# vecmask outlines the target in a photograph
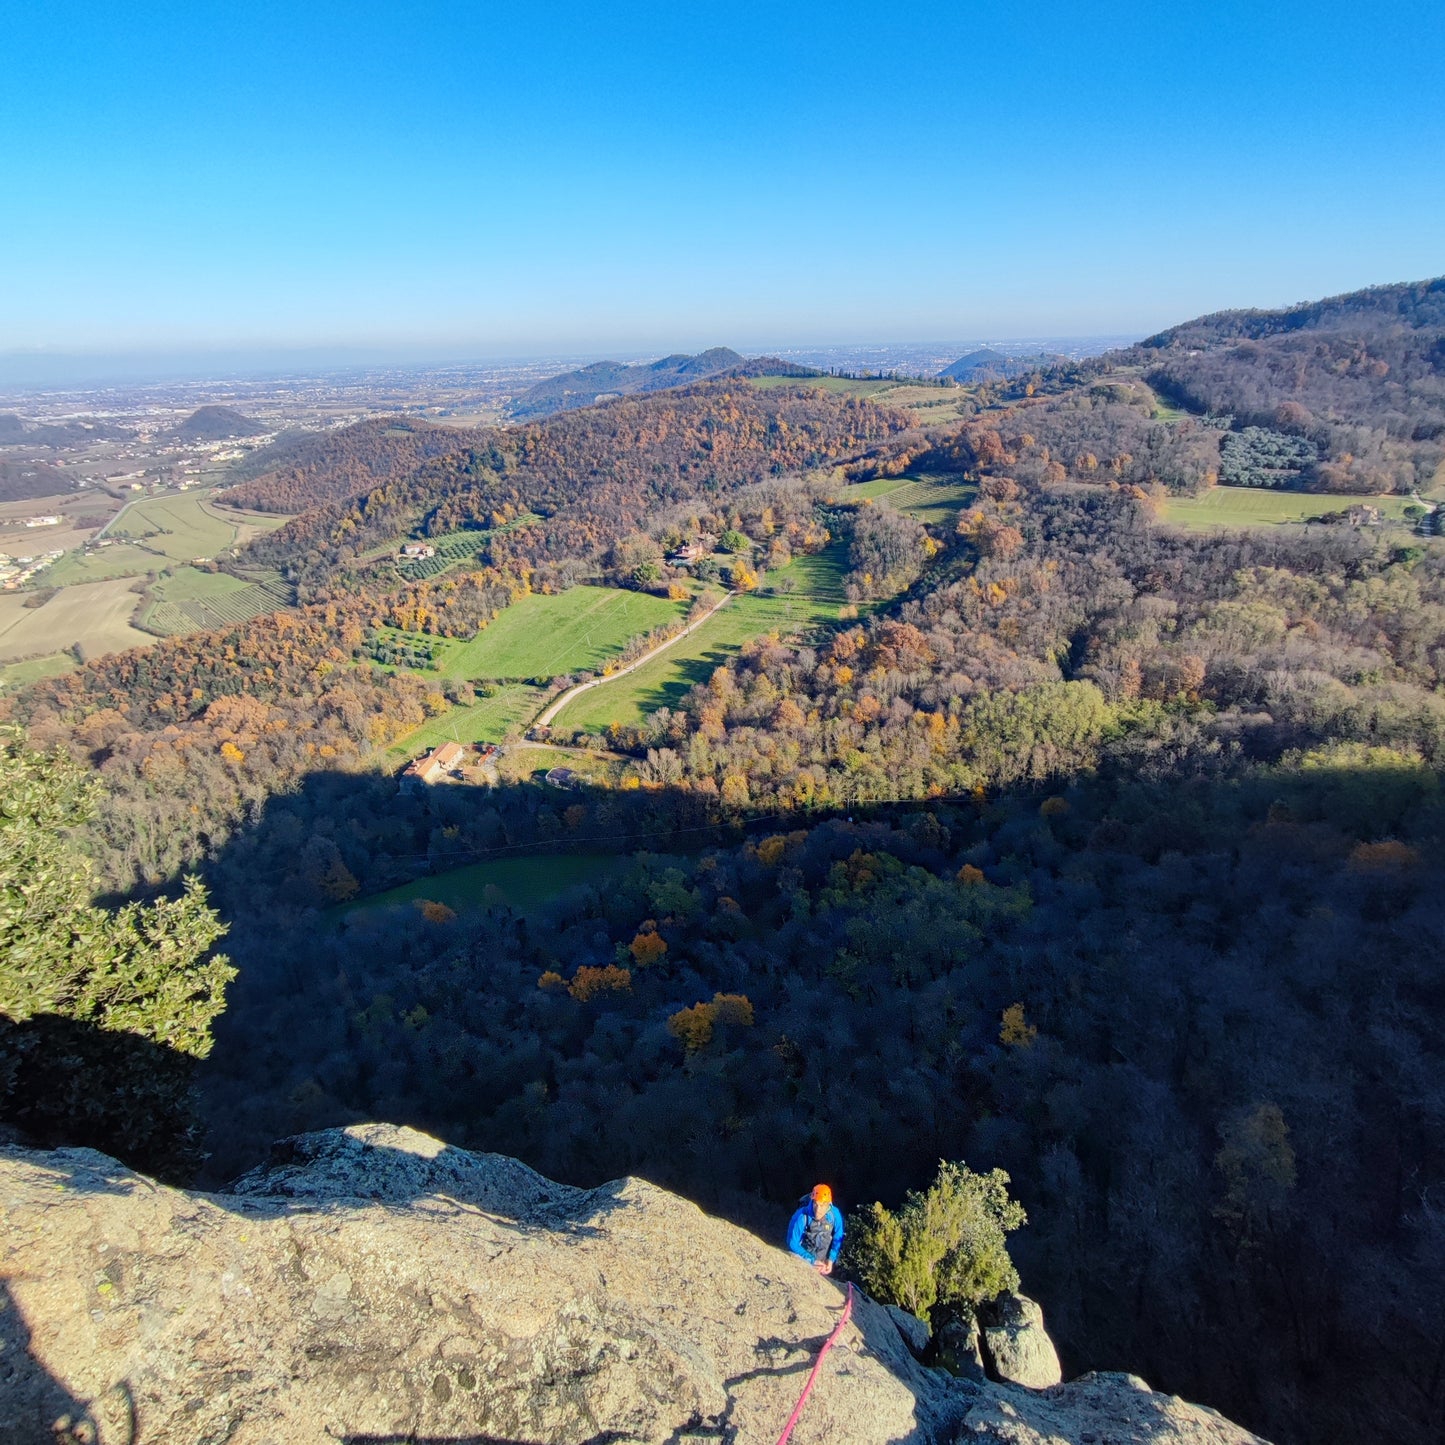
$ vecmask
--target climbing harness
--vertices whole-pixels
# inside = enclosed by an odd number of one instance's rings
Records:
[[[847,1287],[847,1296],[844,1309],[836,1327],[824,1343],[801,1394],[778,1440],[777,1445],[787,1445],[817,1379],[826,1355],[836,1342],[850,1319],[853,1303],[853,1287],[850,1283]]]

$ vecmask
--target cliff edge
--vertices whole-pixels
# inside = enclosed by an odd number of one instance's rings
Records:
[[[291,1445],[295,1442],[466,1442],[477,1445],[613,1445],[775,1441],[843,1304],[843,1290],[751,1235],[654,1186],[629,1178],[586,1191],[556,1185],[512,1159],[457,1150],[412,1130],[374,1124],[287,1139],[225,1195],[166,1189],[91,1150],[0,1150],[0,1441],[184,1442],[188,1445]],[[1045,1391],[967,1382],[917,1364],[888,1311],[860,1296],[792,1438],[799,1445],[1120,1442],[1245,1445],[1259,1440],[1213,1412],[1153,1393],[1133,1376],[1095,1375]]]

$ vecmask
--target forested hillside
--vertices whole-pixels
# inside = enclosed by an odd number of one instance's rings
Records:
[[[1445,456],[1445,278],[1419,284],[1383,287],[1275,312],[1224,312],[1176,327],[1142,343],[1131,357],[1144,365],[1149,382],[1164,395],[1192,411],[1232,417],[1240,425],[1269,428],[1310,442],[1322,456],[1315,480],[1324,491],[1407,491],[1428,485]]]
[[[1008,1168],[1031,1219],[1017,1249],[1072,1368],[1135,1369],[1287,1443],[1374,1437],[1437,1445],[1445,1412],[1445,1210],[1445,876],[1445,543],[1398,527],[1298,527],[1195,534],[1163,525],[1164,503],[1244,477],[1272,487],[1389,484],[1429,465],[1439,371],[1435,284],[1324,304],[1301,320],[1213,318],[1008,396],[980,389],[977,416],[946,435],[856,397],[723,381],[622,400],[518,428],[460,435],[370,428],[330,434],[249,498],[320,502],[248,550],[302,586],[298,611],[103,659],[0,700],[0,712],[95,771],[107,800],[85,836],[106,885],[120,896],[172,896],[190,871],[208,882],[238,974],[200,1079],[215,1179],[252,1162],[275,1136],[369,1116],[422,1125],[459,1144],[514,1153],[569,1183],[635,1170],[769,1229],[811,1176],[832,1178],[845,1202],[896,1201],[946,1158]],[[378,637],[472,638],[517,597],[586,579],[661,589],[708,585],[659,559],[702,534],[717,541],[734,591],[766,590],[793,551],[845,550],[848,609],[711,654],[693,689],[637,726],[551,740],[609,779],[399,789],[382,750],[470,697],[457,678],[376,664]],[[536,857],[541,874],[572,853],[615,858],[604,881],[525,910],[483,892],[462,915],[437,902],[356,908],[370,894],[477,861]],[[390,560],[400,537],[480,536],[476,561],[421,581]],[[947,507],[896,502],[944,482]]]
[[[39,461],[20,462],[0,459],[0,503],[52,496],[71,490],[71,479],[63,472],[47,463]]]
[[[257,541],[248,549],[248,559],[283,572],[306,586],[320,586],[348,569],[371,547],[416,529],[426,536],[496,526],[527,512],[545,520],[497,539],[490,548],[496,565],[507,569],[538,569],[570,561],[590,562],[667,506],[723,500],[738,487],[848,459],[912,426],[907,415],[850,398],[786,388],[761,392],[741,383],[711,383],[559,416],[540,424],[482,434],[466,450],[437,459],[357,500],[317,507]]]
[[[224,493],[227,504],[261,511],[295,513],[339,499],[355,496],[408,474],[425,460],[467,447],[473,441],[473,433],[408,418],[382,418],[319,434],[307,433],[282,439],[246,458],[239,472],[244,480]]]

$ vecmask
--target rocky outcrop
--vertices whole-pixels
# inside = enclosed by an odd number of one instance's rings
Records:
[[[915,1357],[922,1358],[928,1349],[931,1338],[931,1331],[928,1323],[898,1306],[884,1306],[904,1340]]]
[[[1153,1392],[1143,1380],[1127,1374],[1095,1373],[1039,1393],[1028,1391],[998,1391],[969,1409],[957,1445],[1127,1445],[1143,1442],[1153,1445],[1261,1445],[1260,1438],[1239,1428],[1212,1410]]]
[[[364,1125],[290,1140],[224,1195],[164,1189],[93,1151],[0,1149],[0,1400],[0,1443],[69,1440],[293,1445],[297,1442],[491,1441],[498,1445],[621,1445],[625,1442],[774,1441],[845,1301],[842,1288],[762,1241],[653,1186],[629,1178],[588,1192],[555,1185],[510,1158],[462,1152],[410,1130]],[[859,1296],[793,1437],[795,1445],[1116,1439],[1243,1445],[1255,1439],[1211,1414],[1153,1394],[1130,1377],[1096,1376],[1043,1394],[964,1381],[919,1365],[887,1311]]]
[[[1044,1326],[1042,1309],[1035,1301],[1023,1295],[1007,1293],[981,1310],[983,1360],[993,1379],[1034,1389],[1045,1389],[1062,1383],[1062,1369],[1056,1349]]]

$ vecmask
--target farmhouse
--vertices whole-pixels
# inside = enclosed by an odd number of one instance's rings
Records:
[[[701,560],[711,553],[711,539],[703,538],[696,541],[685,544],[667,557],[668,564],[678,566],[686,566]]]
[[[551,786],[566,789],[572,789],[578,787],[583,781],[579,774],[567,767],[561,766],[553,768],[546,773],[545,780]]]
[[[401,547],[401,555],[406,558],[429,558],[435,555],[435,547],[429,544],[420,542],[408,542]]]
[[[1351,527],[1372,526],[1382,525],[1383,517],[1381,510],[1374,506],[1363,504],[1356,504],[1349,507],[1346,512],[1346,519]]]
[[[457,742],[448,742],[409,764],[402,774],[403,785],[429,784],[434,782],[460,766],[467,756],[468,748]]]

